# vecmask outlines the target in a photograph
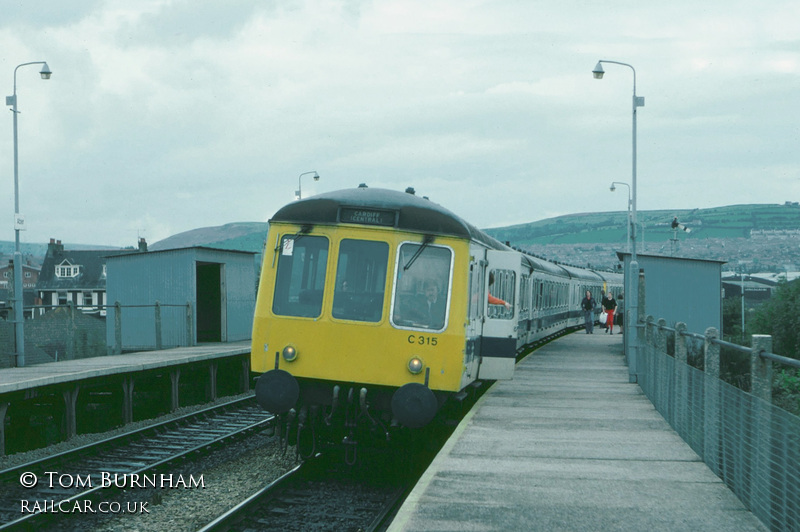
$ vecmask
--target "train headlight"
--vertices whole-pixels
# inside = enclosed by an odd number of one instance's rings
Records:
[[[283,358],[288,362],[294,361],[297,357],[297,351],[295,347],[290,345],[288,345],[283,349],[282,354]]]
[[[415,375],[421,373],[423,367],[423,363],[420,358],[415,356],[409,360],[408,365],[408,369],[411,373]]]

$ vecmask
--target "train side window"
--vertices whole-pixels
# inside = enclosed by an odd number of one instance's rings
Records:
[[[490,271],[490,282],[489,291],[490,295],[508,303],[510,308],[506,308],[503,304],[492,304],[492,300],[490,300],[488,317],[496,319],[512,319],[514,315],[516,274],[513,270],[494,269]]]
[[[469,281],[470,291],[468,307],[468,319],[472,321],[483,319],[483,301],[485,297],[483,294],[484,290],[484,268],[480,266],[478,262],[472,262],[470,266]]]
[[[307,317],[318,317],[321,313],[329,244],[327,238],[318,236],[298,235],[284,235],[281,241],[272,310],[276,315]]]
[[[369,322],[377,322],[381,320],[384,301],[389,249],[387,242],[345,239],[340,242],[332,314],[333,318]]]
[[[452,270],[452,251],[446,247],[414,243],[403,243],[398,250],[394,291],[392,306],[392,323],[397,326],[436,330],[442,330],[446,327],[448,316]]]
[[[530,295],[531,288],[530,287],[531,282],[529,275],[522,275],[521,280],[520,291],[521,295],[520,302],[521,302],[520,309],[520,313],[522,318],[528,318],[529,316],[530,304],[531,300]]]

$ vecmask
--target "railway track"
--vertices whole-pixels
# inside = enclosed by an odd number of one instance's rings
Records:
[[[201,532],[242,531],[249,530],[316,531],[339,531],[343,530],[376,531],[385,529],[396,511],[416,482],[417,477],[378,467],[363,470],[331,465],[326,459],[305,461],[202,529]]]
[[[134,512],[137,508],[115,506],[107,500],[113,492],[124,489],[200,487],[202,476],[172,474],[165,471],[164,467],[182,459],[189,460],[232,439],[239,438],[270,427],[273,418],[257,405],[253,396],[201,410],[187,415],[32,462],[0,471],[0,530],[33,530],[74,514]],[[140,501],[138,511],[145,510]]]

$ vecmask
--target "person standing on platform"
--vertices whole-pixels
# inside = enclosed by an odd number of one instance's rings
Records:
[[[606,314],[606,333],[614,334],[613,333],[614,317],[615,311],[617,307],[617,303],[615,299],[614,300],[613,295],[610,291],[606,296],[602,303],[603,310]]]
[[[596,302],[593,297],[590,290],[586,290],[585,295],[581,303],[581,309],[583,310],[585,323],[586,334],[593,334],[594,314],[594,310],[596,306]]]

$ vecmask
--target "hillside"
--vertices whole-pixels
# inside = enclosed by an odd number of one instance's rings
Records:
[[[726,261],[735,265],[744,260],[750,271],[780,271],[800,264],[800,204],[779,205],[752,204],[721,207],[709,209],[638,211],[639,226],[639,252]],[[485,229],[487,233],[501,241],[550,259],[574,264],[613,267],[618,263],[616,252],[626,250],[626,211],[569,214],[568,215],[507,227]],[[220,226],[200,228],[180,233],[149,245],[149,249],[156,250],[201,246],[261,253],[269,224],[261,222],[238,222]],[[47,244],[23,244],[23,253],[42,260]],[[691,232],[674,232],[669,225],[674,217],[690,228]],[[14,248],[14,242],[0,242],[0,255],[11,256]],[[96,246],[79,246],[84,250]],[[65,244],[70,249],[78,248]]]
[[[796,270],[800,262],[800,205],[793,203],[781,205],[738,205],[706,209],[641,211],[637,212],[638,224],[637,250],[641,253],[671,255],[692,258],[724,261],[731,264],[726,268],[738,267],[741,261],[746,271],[773,271]],[[555,260],[581,265],[590,265],[598,267],[614,267],[617,262],[616,251],[627,251],[626,212],[576,214],[507,227],[485,230],[492,236],[521,249]],[[674,217],[689,228],[691,232],[675,231],[670,227]]]
[[[750,238],[752,231],[800,231],[800,208],[797,204],[785,205],[739,205],[706,209],[641,211],[637,213],[638,222],[644,225],[645,237],[658,240],[670,240],[674,235],[670,226],[674,217],[691,229],[689,233],[681,232],[680,239],[735,238]],[[507,227],[485,230],[492,236],[502,241],[509,241],[516,245],[593,243],[614,242],[624,243],[627,235],[625,223],[627,212],[615,212],[575,214]]]
[[[200,228],[177,234],[149,245],[148,249],[155,250],[175,249],[196,246],[202,246],[223,249],[250,251],[258,253],[262,252],[267,233],[268,224],[264,222],[240,222],[231,223],[220,226]]]

